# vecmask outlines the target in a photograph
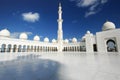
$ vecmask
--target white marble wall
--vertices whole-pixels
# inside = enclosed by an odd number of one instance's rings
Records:
[[[107,52],[107,48],[106,41],[110,39],[114,39],[112,38],[116,39],[117,49],[118,52],[120,52],[120,35],[119,37],[120,33],[120,29],[114,29],[116,30],[111,30],[99,32],[96,33],[96,38],[97,42],[98,52]]]

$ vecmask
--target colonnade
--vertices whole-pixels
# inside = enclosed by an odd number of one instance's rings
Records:
[[[9,45],[3,44],[0,46],[0,52],[57,52],[57,50],[58,52],[57,47],[45,46],[34,46],[30,45],[32,46],[28,45],[15,45],[7,44]]]
[[[19,52],[57,52],[58,51],[57,47],[52,46],[54,47],[50,46],[41,46],[27,45],[18,45],[14,44],[16,45],[8,44],[3,44],[1,45],[0,46],[0,50],[1,54],[3,52],[14,52],[12,53]],[[70,52],[68,51],[73,52],[85,52],[86,50],[87,49],[83,46],[66,46],[68,47],[63,47],[63,52]]]
[[[84,51],[85,53],[86,49],[84,46],[66,46],[68,47],[64,47],[63,51],[66,52],[70,51],[75,52],[80,52]]]

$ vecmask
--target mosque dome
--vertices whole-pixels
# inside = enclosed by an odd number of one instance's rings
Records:
[[[53,38],[52,43],[56,43],[56,40],[54,39]]]
[[[90,34],[90,31],[87,31],[87,34]]]
[[[69,43],[69,40],[67,39],[64,40],[65,43]]]
[[[0,36],[6,37],[10,37],[10,32],[6,29],[4,29],[0,31]]]
[[[21,33],[19,37],[21,39],[27,40],[28,37],[26,33]]]
[[[49,40],[46,36],[46,38],[44,38],[44,42],[49,42]]]
[[[76,43],[77,41],[76,37],[75,39],[74,37],[72,40],[73,43]]]
[[[116,28],[114,23],[109,21],[108,21],[104,23],[102,29],[102,31],[112,30]]]
[[[86,38],[84,35],[81,40],[81,41],[85,41],[85,37]]]
[[[40,41],[40,37],[36,35],[35,37],[34,35],[34,41]]]

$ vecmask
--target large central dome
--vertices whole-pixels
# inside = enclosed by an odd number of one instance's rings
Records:
[[[102,29],[102,31],[112,30],[116,28],[114,23],[109,21],[108,21],[104,23]]]

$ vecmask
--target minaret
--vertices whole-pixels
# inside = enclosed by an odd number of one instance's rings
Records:
[[[61,3],[59,3],[58,18],[58,21],[57,19],[58,25],[58,43],[59,47],[58,45],[58,51],[61,52],[62,52],[63,46],[62,48],[63,40],[63,36],[62,23],[63,22],[62,15],[62,10]]]

